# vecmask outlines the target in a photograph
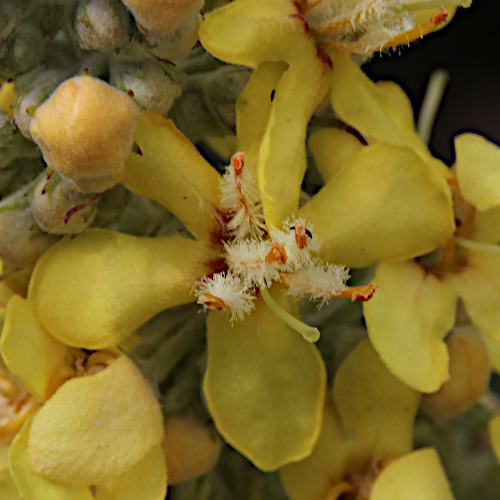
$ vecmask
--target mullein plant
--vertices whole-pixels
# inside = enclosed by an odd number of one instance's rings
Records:
[[[176,499],[435,499],[467,498],[474,486],[460,484],[472,462],[472,446],[462,448],[461,461],[436,436],[440,428],[458,442],[466,434],[484,442],[489,427],[493,451],[500,457],[500,412],[493,392],[484,399],[491,370],[500,370],[500,337],[497,331],[498,241],[498,147],[475,133],[456,137],[456,163],[451,169],[432,156],[415,130],[410,100],[394,82],[371,82],[354,61],[413,41],[447,24],[458,7],[469,7],[470,1],[337,0],[269,1],[94,0],[31,2],[24,0],[0,5],[0,73],[5,82],[0,91],[0,186],[1,332],[0,399],[0,492],[3,499],[164,499]],[[222,157],[217,171],[200,153],[192,141],[213,158]],[[491,449],[481,455],[483,471],[493,466]],[[315,302],[319,310],[297,306],[304,297]],[[443,419],[462,423],[457,431]]]

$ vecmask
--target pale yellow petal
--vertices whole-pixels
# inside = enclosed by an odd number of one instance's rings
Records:
[[[492,369],[496,371],[496,373],[500,374],[500,341],[487,337],[484,337],[484,340],[487,346],[490,362]]]
[[[456,156],[455,165],[460,191],[464,198],[481,211],[490,209],[500,205],[500,148],[480,135],[469,133],[458,135],[454,140]]]
[[[489,423],[489,427],[490,437],[494,453],[500,463],[500,416],[496,416],[491,419]]]
[[[316,107],[321,101],[327,90],[327,75],[330,69],[321,58],[317,57],[315,48],[311,48],[311,53],[302,59],[293,62],[280,81],[275,94],[267,128],[259,152],[258,177],[259,185],[267,227],[272,230],[273,226],[282,229],[282,223],[297,211],[302,180],[306,169],[306,157],[305,142],[307,125]]]
[[[161,409],[148,384],[134,364],[126,356],[121,356],[97,374],[71,379],[63,384],[54,395],[34,417],[29,436],[29,453],[34,469],[40,474],[51,479],[83,484],[97,484],[108,481],[124,473],[141,460],[155,446],[159,445],[163,436],[163,426]]]
[[[338,415],[330,395],[327,394],[321,432],[313,451],[308,457],[301,461],[285,465],[280,471],[281,479],[286,492],[291,500],[326,500],[329,489],[334,485],[341,482],[348,473],[358,473],[367,462],[364,445],[344,434],[338,419]]]
[[[336,263],[342,263],[350,267],[361,267],[380,260],[404,260],[424,254],[443,244],[453,234],[455,225],[449,188],[443,177],[426,163],[411,148],[378,144],[362,148],[332,181],[328,184],[297,213],[314,224],[315,232],[321,245],[321,255],[323,259]]]
[[[393,83],[384,82],[380,83],[374,83],[366,76],[358,65],[352,61],[350,55],[346,53],[334,53],[333,58],[332,84],[331,102],[336,113],[343,121],[352,126],[361,133],[368,143],[380,142],[390,144],[410,147],[425,155],[430,156],[426,146],[416,133],[413,126],[411,102],[401,89]]]
[[[274,470],[289,462],[302,459],[310,453],[320,432],[326,377],[324,364],[315,346],[307,342],[295,331],[278,318],[259,297],[255,309],[247,320],[230,325],[225,315],[213,312],[208,317],[208,364],[204,382],[204,392],[211,413],[218,430],[227,442],[264,471]],[[289,302],[282,294],[282,288],[275,286],[273,290],[274,299],[286,308]]]
[[[165,457],[161,446],[156,446],[139,462],[121,476],[111,481],[105,482],[96,486],[95,500],[164,500],[167,488],[167,471],[165,461]]]
[[[453,288],[424,269],[414,261],[395,264],[379,263],[373,283],[379,286],[371,300],[364,304],[364,313],[370,338],[376,350],[386,365],[394,375],[410,386],[422,392],[435,392],[448,377],[448,352],[443,339],[455,322],[455,305],[457,296]]]
[[[314,156],[319,171],[322,176],[325,183],[329,183],[354,156],[359,150],[363,148],[363,144],[352,134],[343,129],[325,128],[311,135],[309,142],[309,146]]]
[[[114,178],[133,192],[156,200],[182,220],[188,230],[198,239],[210,239],[218,230],[219,193],[218,191],[220,176],[217,172],[198,152],[195,147],[175,126],[172,121],[152,112],[142,112],[139,116],[134,140],[140,149],[140,154],[133,152],[127,158],[124,169]]]
[[[32,394],[41,400],[46,400],[52,395],[56,388],[54,384],[57,382],[57,372],[66,365],[66,357],[68,353],[68,347],[51,336],[38,321],[29,302],[19,296],[14,296],[8,303],[7,312],[1,337],[0,348],[2,357],[9,371],[20,380],[24,387]]]
[[[287,66],[284,62],[262,63],[253,73],[244,89],[241,93],[236,104],[237,151],[243,151],[246,155],[246,165],[257,168],[258,152],[262,138],[266,129],[276,89]]]
[[[288,58],[299,54],[304,46],[314,46],[314,40],[306,34],[306,29],[301,17],[299,4],[285,0],[246,0],[231,3],[206,15],[199,32],[199,37],[202,44],[213,56],[226,62],[257,68],[259,64],[265,61],[284,61],[288,62]]]
[[[117,345],[149,319],[164,309],[192,301],[191,287],[196,280],[213,271],[212,265],[217,259],[217,252],[201,242],[185,239],[177,235],[160,238],[143,238],[102,230],[91,230],[73,239],[67,238],[44,254],[36,266],[30,286],[29,299],[34,306],[38,318],[54,337],[67,344],[90,349],[98,349]]]
[[[454,287],[462,298],[471,321],[478,327],[482,334],[490,337],[494,340],[500,341],[500,255],[493,253],[479,251],[465,250],[464,255],[465,266],[453,273],[447,273],[444,277],[445,281]]]
[[[333,393],[334,401],[343,425],[344,433],[360,442],[368,450],[366,457],[389,458],[407,453],[411,450],[413,441],[413,423],[420,399],[420,394],[396,378],[384,365],[367,339],[355,348],[341,365],[334,378]]]
[[[0,107],[5,111],[12,117],[13,115],[13,104],[17,97],[15,90],[15,82],[3,82],[0,87]]]
[[[425,448],[413,452],[398,459],[388,465],[376,480],[371,493],[370,500],[387,500],[391,499],[418,500],[453,500],[454,497],[437,453],[434,448]]]
[[[11,476],[8,464],[8,460],[0,466],[0,498],[3,500],[21,500],[20,492],[19,491]]]
[[[43,499],[58,500],[93,500],[93,497],[87,485],[69,484],[51,480],[39,475],[33,468],[28,451],[28,444],[30,433],[30,420],[25,424],[12,443],[9,456],[11,474],[24,500],[39,500]]]

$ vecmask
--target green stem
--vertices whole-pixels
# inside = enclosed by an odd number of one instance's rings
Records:
[[[496,253],[500,253],[500,247],[499,245],[484,243],[479,242],[459,237],[455,237],[454,239],[457,245],[467,249],[485,252]]]
[[[305,340],[312,343],[317,341],[321,335],[317,328],[307,325],[283,309],[271,296],[269,292],[266,288],[260,288],[260,292],[265,302],[270,309],[281,319],[293,329],[302,335]]]

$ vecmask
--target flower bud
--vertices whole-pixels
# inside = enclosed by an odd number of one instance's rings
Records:
[[[180,96],[181,92],[181,74],[173,66],[171,71],[164,69],[160,63],[151,61],[145,61],[141,63],[123,62],[118,62],[110,64],[110,84],[130,94],[136,103],[142,110],[155,112],[164,115],[168,112],[176,98]]]
[[[151,32],[158,34],[165,34],[173,31],[180,25],[184,18],[202,8],[204,0],[123,0],[123,2],[132,13],[138,24],[143,28]]]
[[[52,234],[73,234],[80,233],[93,222],[97,211],[97,205],[87,196],[74,190],[70,187],[65,186],[68,182],[63,181],[58,174],[53,174],[48,181],[44,175],[30,194],[30,203],[33,214],[39,226],[45,231]],[[69,190],[72,195],[71,200],[65,191]]]
[[[22,189],[0,202],[0,260],[6,264],[16,268],[33,267],[36,263],[38,259],[43,253],[60,239],[58,236],[50,235],[42,231],[37,225],[29,205],[28,197],[24,196],[26,190]]]
[[[14,108],[14,119],[17,126],[22,134],[30,140],[31,136],[29,129],[35,109],[47,99],[52,92],[62,81],[70,76],[70,72],[66,70],[43,70],[37,69],[26,74],[20,77],[16,83],[16,92],[18,96]]]
[[[89,76],[79,76],[65,81],[59,86],[45,103],[37,109],[30,126],[30,131],[34,141],[40,146],[46,163],[63,176],[72,180],[79,191],[90,193],[102,192],[116,184],[112,177],[123,168],[125,160],[132,149],[134,133],[139,109],[129,96],[100,80]]]
[[[35,24],[30,22],[21,25],[9,41],[0,48],[0,79],[14,79],[21,75],[30,71],[41,63],[45,52],[46,42],[45,38],[40,28]]]
[[[204,137],[220,137],[234,134],[236,126],[235,104],[240,93],[250,77],[250,72],[245,68],[233,66],[225,66],[208,73],[190,75],[184,80],[182,94],[175,102],[169,114],[181,131],[194,141]]]
[[[181,58],[188,54],[191,49],[195,46],[198,40],[198,32],[201,21],[201,16],[198,12],[194,12],[193,14],[184,18],[180,24],[174,31],[159,35],[155,33],[139,28],[144,37],[143,43],[149,52],[155,57],[159,59],[173,61]]]
[[[478,401],[487,389],[490,377],[490,366],[487,349],[479,331],[474,326],[465,326],[455,328],[446,342],[450,356],[449,369],[449,378],[436,393],[425,394],[422,399],[422,408],[435,418],[451,418],[465,411],[469,406]]]
[[[165,423],[165,435],[162,443],[167,463],[169,484],[175,484],[195,478],[205,473],[212,468],[217,462],[221,447],[221,440],[218,435],[191,415],[184,415],[167,419]]]
[[[39,156],[39,151],[32,142],[27,140],[18,130],[14,125],[9,115],[4,111],[0,109],[0,169],[2,169],[9,165],[14,159],[21,157],[35,157]]]
[[[75,22],[74,26],[76,31],[80,47],[85,50],[98,50],[103,52],[116,50],[127,42],[130,22],[128,13],[122,3],[117,0],[80,0],[76,13]]]

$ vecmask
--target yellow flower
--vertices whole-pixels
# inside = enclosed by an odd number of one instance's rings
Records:
[[[288,465],[281,469],[282,481],[291,500],[336,500],[343,497],[364,500],[406,499],[411,500],[445,500],[453,498],[436,451],[430,448],[412,451],[413,431],[413,421],[419,404],[420,394],[396,379],[384,366],[368,341],[364,341],[349,354],[336,373],[331,394],[327,398],[322,430],[317,444],[311,455],[302,462]]]
[[[347,166],[371,148],[391,145],[411,149],[442,182],[446,179],[448,195],[453,194],[455,218],[458,226],[454,235],[424,252],[411,256],[415,258],[438,248],[437,252],[417,261],[398,258],[399,262],[383,262],[378,264],[374,284],[378,285],[377,294],[371,302],[363,305],[369,334],[374,347],[392,372],[409,385],[423,392],[434,392],[447,380],[449,356],[443,339],[455,323],[455,307],[457,299],[461,297],[472,321],[484,334],[489,345],[492,364],[498,371],[500,364],[494,345],[500,340],[498,329],[500,305],[497,298],[500,279],[500,262],[497,245],[500,232],[498,176],[500,149],[477,134],[464,134],[455,139],[456,158],[455,171],[449,169],[440,161],[431,156],[426,146],[415,132],[410,101],[398,86],[391,82],[372,83],[347,56],[338,54],[334,59],[332,105],[340,118],[359,132],[370,145],[364,146],[348,132],[322,130],[311,144],[326,176],[335,176],[342,166],[326,157],[333,141],[345,151],[339,160],[348,160]],[[416,217],[426,213],[426,203],[408,203]],[[401,232],[400,238],[407,239],[406,232]],[[392,157],[387,153],[385,161],[390,162]],[[415,183],[422,182],[416,173]]]
[[[364,265],[380,259],[408,259],[444,243],[454,229],[447,183],[408,147],[379,145],[348,167],[298,211],[300,188],[306,165],[305,132],[313,111],[327,93],[330,70],[327,59],[319,56],[313,40],[307,37],[294,5],[270,4],[261,12],[273,25],[277,9],[283,8],[280,35],[283,49],[275,61],[267,62],[271,49],[259,46],[261,62],[237,102],[238,149],[245,153],[244,165],[249,177],[240,192],[234,176],[233,191],[226,187],[236,166],[223,179],[169,121],[153,113],[140,113],[135,138],[139,151],[130,155],[123,170],[114,177],[132,191],[156,200],[179,217],[195,240],[174,235],[162,238],[139,238],[101,230],[92,230],[54,247],[39,260],[30,287],[29,298],[41,323],[60,341],[79,348],[100,349],[118,344],[159,311],[194,300],[193,284],[198,292],[198,298],[206,307],[229,310],[236,318],[252,312],[248,319],[231,324],[224,316],[212,311],[208,318],[208,364],[204,384],[205,397],[218,430],[226,440],[263,470],[271,470],[309,455],[320,429],[325,383],[324,365],[315,347],[305,342],[289,325],[305,328],[311,341],[317,334],[288,313],[292,299],[281,296],[280,286],[270,283],[280,280],[298,295],[313,295],[325,300],[342,294],[343,283],[331,294],[326,284],[318,291],[315,276],[328,275],[335,266],[321,264],[314,255],[331,262]],[[251,51],[260,36],[273,37],[258,24],[245,23],[236,38],[238,49]],[[227,21],[220,26],[215,14],[204,33],[221,33],[218,42],[228,44]],[[252,275],[247,260],[243,259],[244,269],[238,268],[238,255],[247,251],[260,252]],[[231,225],[242,214],[231,204],[244,194],[242,222]],[[426,207],[425,212],[417,214],[408,200]],[[315,230],[309,234],[305,222],[314,220]],[[245,230],[245,217],[253,220],[253,229]],[[242,312],[228,303],[236,298]],[[257,30],[246,38],[247,25]],[[346,290],[349,298],[359,291]],[[220,290],[232,291],[222,298]],[[261,276],[257,263],[266,271]],[[402,231],[407,239],[397,239]]]
[[[21,413],[6,414],[6,424],[2,428],[9,429],[9,467],[12,478],[23,498],[34,499],[82,499],[147,498],[153,500],[163,500],[166,490],[166,473],[165,458],[160,445],[163,435],[163,427],[161,410],[149,386],[133,363],[117,349],[112,348],[91,353],[67,346],[54,338],[40,325],[28,301],[15,295],[9,302],[0,344],[1,354],[10,372],[22,382],[25,393]],[[13,401],[3,403],[6,408],[13,407]]]

